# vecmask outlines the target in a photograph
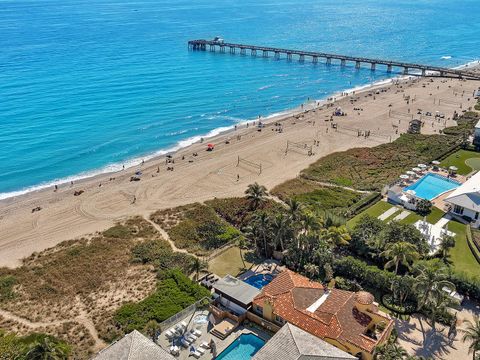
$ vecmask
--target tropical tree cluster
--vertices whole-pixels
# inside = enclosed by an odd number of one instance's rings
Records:
[[[246,237],[252,242],[255,249],[262,255],[268,258],[272,257],[275,252],[281,253],[287,266],[293,270],[304,273],[313,278],[321,277],[328,280],[333,277],[332,263],[334,249],[348,245],[350,240],[350,236],[346,228],[337,217],[324,212],[318,213],[306,208],[299,202],[293,199],[288,200],[283,207],[276,211],[263,211],[261,207],[268,197],[266,188],[256,183],[249,186],[245,192],[251,208],[255,212],[250,223],[244,230]]]

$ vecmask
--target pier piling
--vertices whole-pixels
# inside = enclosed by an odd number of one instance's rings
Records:
[[[216,38],[216,40],[192,40],[188,42],[188,49],[195,51],[206,51],[208,45],[210,51],[215,52],[218,45],[220,53],[225,53],[225,47],[229,47],[229,52],[234,55],[237,48],[240,49],[240,54],[245,55],[247,50],[250,50],[252,56],[256,56],[258,51],[262,51],[262,56],[266,58],[269,57],[269,52],[273,52],[277,60],[281,58],[281,54],[286,54],[287,61],[291,61],[294,54],[298,56],[300,63],[304,61],[306,56],[311,58],[313,63],[317,63],[319,58],[325,58],[327,66],[331,64],[332,59],[339,60],[342,67],[346,66],[347,61],[355,63],[355,68],[359,69],[362,63],[370,64],[372,71],[376,70],[377,65],[385,65],[388,73],[392,72],[393,67],[404,68],[403,73],[407,74],[412,70],[416,70],[423,76],[429,76],[452,77],[464,79],[480,80],[480,74],[472,72],[467,69],[453,69],[442,67],[403,62],[359,57],[308,51],[286,49],[262,46],[228,43],[220,39]]]

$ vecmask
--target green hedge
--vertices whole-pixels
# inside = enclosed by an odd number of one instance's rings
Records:
[[[466,230],[467,228],[466,233],[467,243],[471,251],[479,264],[480,264],[480,250],[477,246],[477,245],[474,241],[471,228],[470,225],[467,225]]]
[[[363,286],[376,289],[384,293],[390,293],[391,284],[397,276],[393,273],[388,271],[382,270],[375,266],[369,265],[362,261],[349,256],[344,258],[335,259],[333,268],[336,274],[351,280],[353,279]]]
[[[347,212],[347,216],[348,218],[352,218],[356,215],[362,212],[371,206],[372,206],[382,199],[382,197],[381,193],[377,192],[373,192],[373,193],[367,196],[349,208]]]
[[[195,283],[178,270],[171,270],[164,273],[163,280],[160,281],[156,290],[154,293],[138,303],[128,303],[122,306],[115,314],[115,320],[121,327],[125,333],[135,330],[143,330],[148,322],[153,320],[159,323],[163,321],[204,297],[209,297],[210,293],[207,289]]]

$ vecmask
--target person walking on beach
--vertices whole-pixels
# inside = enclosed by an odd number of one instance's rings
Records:
[[[135,204],[137,199],[136,198],[135,194],[133,197],[132,204]]]
[[[237,175],[237,182],[238,182],[240,178],[238,173]]]

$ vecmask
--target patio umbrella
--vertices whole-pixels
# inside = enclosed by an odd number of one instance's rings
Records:
[[[454,166],[450,166],[449,169],[453,171],[457,171],[458,169],[458,168]]]
[[[422,170],[418,167],[414,167],[413,169],[412,167],[412,171],[416,172],[420,172]]]
[[[408,175],[403,174],[399,176],[401,178],[399,179],[405,180],[409,179],[409,175]]]
[[[433,165],[440,165],[440,161],[435,160],[431,162]]]
[[[419,167],[417,168],[424,169],[428,166],[424,164],[418,164],[417,166]]]
[[[415,172],[413,171],[407,171],[406,174],[410,176],[414,176],[415,174]]]
[[[411,190],[407,190],[406,193],[413,196],[417,194],[416,193],[415,191],[410,189]]]

